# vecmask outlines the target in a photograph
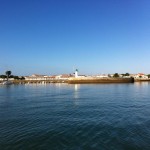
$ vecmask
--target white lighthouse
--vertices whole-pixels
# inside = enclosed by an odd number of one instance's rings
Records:
[[[76,69],[75,72],[75,78],[79,77],[78,76],[78,69]]]

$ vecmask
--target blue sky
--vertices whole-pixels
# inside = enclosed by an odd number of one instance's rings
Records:
[[[46,74],[50,75],[53,74],[72,73],[74,68],[78,68],[81,74],[90,74],[113,73],[117,72],[120,73],[127,73],[125,72],[136,73],[141,72],[150,73],[150,63],[149,59],[150,55],[150,0],[0,0],[0,74],[3,74],[7,69],[11,70],[13,74],[20,75],[29,75],[34,73],[41,74]]]

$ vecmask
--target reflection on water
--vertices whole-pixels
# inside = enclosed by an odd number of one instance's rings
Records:
[[[74,87],[75,87],[75,91],[78,91],[80,87],[80,84],[75,84]]]
[[[79,98],[79,92],[80,84],[75,84],[74,87],[74,98],[77,99]]]
[[[76,106],[79,105],[78,98],[79,100],[79,96],[80,84],[74,84],[74,100],[75,98],[74,103]]]
[[[150,82],[145,82],[147,81],[143,82],[135,82],[134,85],[137,86],[148,86],[150,83]]]

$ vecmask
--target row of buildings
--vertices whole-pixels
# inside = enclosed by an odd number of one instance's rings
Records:
[[[25,80],[68,80],[68,78],[73,77],[71,74],[67,75],[69,74],[55,75],[50,76],[44,75],[32,74],[34,75],[29,76],[25,76]]]
[[[26,81],[27,80],[37,80],[41,81],[42,79],[42,81],[49,80],[68,80],[70,78],[107,78],[114,77],[114,74],[102,74],[89,76],[87,75],[78,75],[78,70],[76,69],[74,74],[69,74],[53,75],[52,76],[42,75],[34,74],[30,76],[26,76],[24,77]],[[136,74],[118,74],[117,73],[118,77],[122,78],[126,78],[133,77],[135,79],[148,79],[149,77],[149,76],[143,73],[140,73]],[[0,81],[2,81],[6,79],[0,78]],[[11,80],[15,80],[12,78],[8,79]]]
[[[42,75],[34,74],[30,76],[25,76],[25,80],[68,80],[70,78],[107,78],[112,77],[115,75],[113,74],[103,74],[90,76],[84,75],[78,75],[78,72],[77,69],[73,75],[71,74],[54,75],[52,76]],[[141,73],[137,73],[139,74],[131,74],[128,76],[124,76],[121,74],[119,74],[119,77],[123,78],[127,78],[132,77],[136,79],[148,79],[148,75]]]

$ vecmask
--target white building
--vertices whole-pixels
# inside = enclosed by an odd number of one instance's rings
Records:
[[[100,78],[108,78],[108,75],[104,74],[100,74],[102,75],[98,75],[95,77]]]
[[[36,80],[40,81],[43,80],[41,81],[50,80],[66,80],[71,76],[66,74],[58,75],[49,76],[43,75],[39,75],[33,74],[35,75],[27,76],[26,75],[25,80],[31,80],[29,81]]]
[[[78,69],[76,69],[75,72],[75,78],[78,78]]]
[[[30,76],[26,76],[25,79],[26,80],[47,80],[47,77],[49,76],[44,75],[40,75],[34,74]]]
[[[138,74],[132,76],[136,79],[148,79],[148,76],[142,73],[138,73]]]
[[[7,79],[8,78],[0,78],[0,81],[6,81]],[[9,78],[8,80],[14,81],[13,80],[15,79],[13,78]]]

